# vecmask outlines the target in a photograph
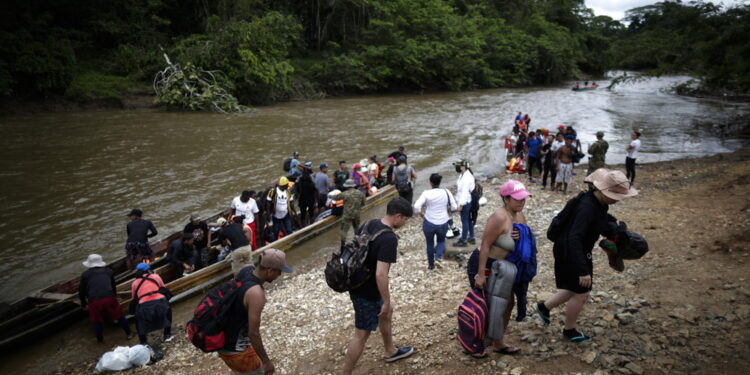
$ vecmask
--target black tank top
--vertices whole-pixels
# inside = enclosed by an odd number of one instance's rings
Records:
[[[241,352],[247,349],[252,344],[248,336],[248,310],[244,304],[244,295],[249,289],[257,285],[263,288],[262,282],[253,274],[255,267],[251,266],[247,266],[240,270],[235,280],[243,283],[236,296],[232,307],[233,311],[232,316],[232,322],[225,332],[228,336],[224,350],[237,352]]]

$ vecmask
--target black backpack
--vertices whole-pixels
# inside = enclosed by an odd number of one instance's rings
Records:
[[[210,290],[207,295],[203,298],[195,309],[193,318],[186,325],[188,339],[199,349],[204,352],[212,352],[217,351],[227,346],[232,346],[237,340],[239,332],[246,318],[238,319],[233,314],[236,303],[241,303],[240,294],[244,294],[252,285],[233,279]]]
[[[288,158],[284,160],[283,165],[283,169],[285,172],[289,172],[291,169],[291,164],[292,158]]]
[[[365,228],[373,221],[369,221],[359,228],[353,239],[337,251],[334,252],[331,259],[327,262],[325,270],[325,276],[327,284],[336,292],[346,292],[357,288],[365,283],[371,276],[371,271],[365,264],[365,260],[368,254],[369,246],[370,242],[375,240],[381,234],[387,232],[394,232],[389,228],[380,230],[374,234],[366,233]]]
[[[407,164],[403,170],[397,166],[394,171],[395,175],[395,184],[397,191],[403,193],[407,193],[413,189],[409,181],[409,168]]]
[[[550,241],[555,242],[558,240],[568,222],[570,221],[576,208],[581,200],[585,192],[580,192],[577,196],[569,200],[564,207],[552,220],[547,230],[547,237]]]
[[[483,190],[482,185],[475,181],[475,186],[474,190],[470,193],[471,197],[471,201],[472,209],[475,212],[479,210],[479,200],[482,196],[483,194]]]

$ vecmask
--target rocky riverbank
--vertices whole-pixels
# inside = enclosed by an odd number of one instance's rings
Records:
[[[458,250],[442,270],[427,271],[420,218],[412,219],[408,226],[400,230],[399,259],[391,271],[392,296],[395,304],[394,337],[398,345],[414,345],[416,354],[394,364],[384,364],[380,336],[373,335],[358,365],[358,374],[450,374],[470,371],[477,374],[596,373],[600,374],[745,373],[750,365],[750,287],[748,267],[750,248],[750,151],[746,149],[733,153],[698,159],[690,159],[639,166],[636,186],[642,194],[613,206],[610,212],[649,240],[651,250],[642,260],[626,262],[626,270],[620,274],[608,268],[605,253],[595,250],[595,273],[593,294],[579,321],[580,329],[594,337],[594,342],[576,345],[561,340],[563,309],[554,309],[552,326],[544,328],[533,314],[522,322],[511,321],[506,341],[523,349],[516,357],[494,354],[479,360],[463,355],[454,338],[456,327],[456,309],[469,289],[464,264],[468,248]],[[326,259],[320,258],[268,289],[268,303],[263,315],[262,330],[267,348],[280,374],[331,374],[340,372],[344,353],[353,328],[353,313],[348,295],[332,292],[327,286],[321,273]],[[551,217],[582,187],[584,168],[580,168],[568,195],[542,190],[538,183],[528,186],[534,196],[528,199],[525,210],[530,225],[537,235],[539,273],[529,287],[529,306],[555,292],[551,244],[543,236]],[[174,342],[162,346],[166,357],[156,364],[126,372],[137,374],[206,374],[229,373],[217,355],[199,353],[181,334]],[[495,192],[508,176],[484,183],[488,205],[482,208],[477,231],[481,232],[488,215],[501,204]],[[94,361],[61,365],[59,374],[93,373]],[[177,324],[180,333],[185,324]]]

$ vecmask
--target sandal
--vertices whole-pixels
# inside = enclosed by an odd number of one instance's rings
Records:
[[[522,349],[510,346],[506,346],[498,350],[493,350],[493,352],[506,355],[513,355],[518,354],[521,350]]]
[[[487,357],[487,353],[484,351],[483,351],[479,353],[472,353],[464,349],[462,352],[465,354],[470,356],[476,359],[480,359],[485,358]]]

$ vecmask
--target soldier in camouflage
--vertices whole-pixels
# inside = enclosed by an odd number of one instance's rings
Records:
[[[589,175],[599,168],[605,168],[605,156],[608,149],[608,143],[603,139],[604,133],[600,131],[596,133],[597,141],[589,146],[587,151],[590,156],[588,168],[587,175]]]
[[[337,199],[343,200],[343,213],[341,217],[342,219],[340,226],[340,230],[341,246],[344,246],[350,225],[355,233],[355,235],[360,223],[360,213],[366,199],[364,194],[356,188],[356,185],[352,179],[348,179],[343,185],[344,191],[337,196]]]

